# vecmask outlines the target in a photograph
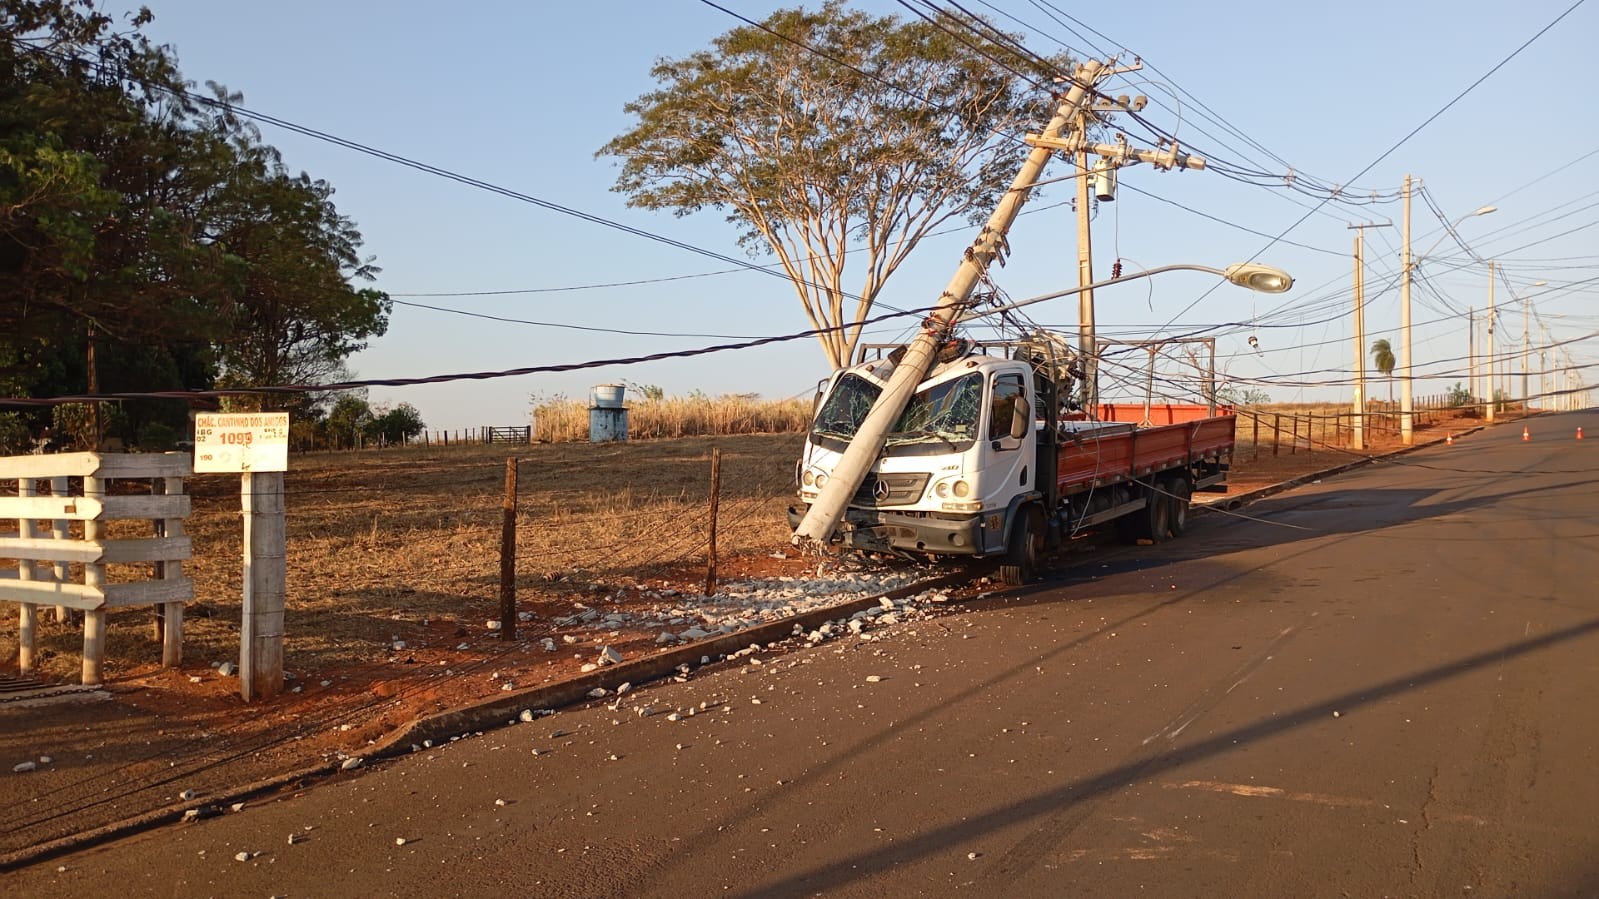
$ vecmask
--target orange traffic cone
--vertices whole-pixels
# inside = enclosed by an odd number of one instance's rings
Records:
[[[1576,439],[1580,440],[1584,439],[1582,429],[1580,426],[1576,430]]]
[[[1524,426],[1522,438],[1523,441],[1530,441],[1530,434],[1528,428]]]
[[[1446,445],[1454,445],[1453,435],[1451,434],[1446,436]]]

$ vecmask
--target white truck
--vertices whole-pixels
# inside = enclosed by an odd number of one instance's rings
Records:
[[[1042,556],[1082,529],[1113,521],[1121,538],[1159,542],[1186,530],[1191,493],[1223,484],[1234,447],[1234,417],[1225,409],[1214,415],[1208,406],[1155,406],[1152,412],[1165,423],[1133,419],[1145,406],[1102,406],[1097,421],[1084,420],[1062,405],[1074,379],[1073,360],[1057,336],[1040,333],[1015,341],[946,340],[851,498],[829,542],[853,550],[936,556],[1001,557],[1000,578],[1016,585],[1033,578]],[[797,465],[798,504],[789,508],[790,525],[797,527],[836,470],[864,418],[886,386],[904,351],[867,345],[857,363],[837,371],[819,387],[814,420]]]

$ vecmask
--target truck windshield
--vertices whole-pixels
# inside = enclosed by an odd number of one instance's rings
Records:
[[[972,374],[925,388],[914,395],[888,435],[888,448],[915,446],[925,452],[962,451],[975,437],[982,403],[983,381],[979,374]],[[838,382],[824,403],[813,424],[812,437],[820,442],[846,442],[854,436],[881,392],[880,386],[854,374],[846,374]]]

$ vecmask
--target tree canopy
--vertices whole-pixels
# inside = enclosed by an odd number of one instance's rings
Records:
[[[1020,128],[1047,119],[1051,98],[1033,84],[1051,84],[1036,62],[1003,46],[947,26],[870,15],[831,0],[817,10],[781,9],[759,25],[734,28],[687,58],[657,60],[651,74],[661,86],[624,106],[636,123],[598,151],[622,161],[614,189],[627,195],[631,206],[686,215],[709,208],[723,212],[740,230],[740,242],[750,253],[771,252],[790,278],[812,327],[838,329],[818,336],[831,365],[846,365],[879,292],[923,236],[953,216],[981,219],[993,208],[1029,148],[1015,137]],[[844,278],[850,261],[863,269],[853,298]]]
[[[119,22],[91,0],[0,0],[0,397],[264,386],[315,381],[387,329],[388,296],[367,286],[378,270],[361,253],[361,236],[350,220],[337,212],[328,183],[291,172],[255,129],[232,112],[242,98],[212,84],[207,95],[182,78],[171,48],[154,46],[139,32],[153,17],[144,9]],[[182,403],[127,404],[116,417],[128,443],[150,421],[186,428]],[[273,408],[301,408],[305,397],[277,394],[258,401]],[[35,428],[50,420],[49,412],[12,413],[12,434],[19,414]]]

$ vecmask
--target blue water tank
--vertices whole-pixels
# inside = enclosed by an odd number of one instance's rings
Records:
[[[628,437],[628,410],[623,404],[625,386],[617,384],[606,384],[593,387],[591,391],[590,422],[590,441],[596,443],[626,441]]]

